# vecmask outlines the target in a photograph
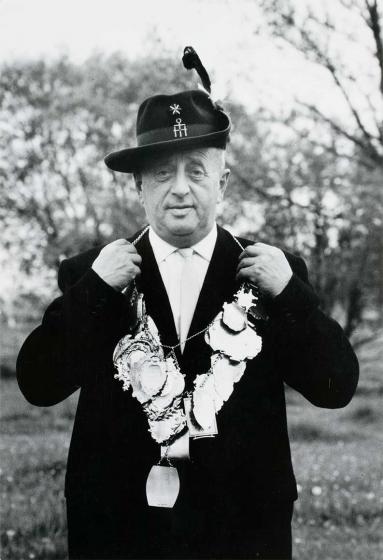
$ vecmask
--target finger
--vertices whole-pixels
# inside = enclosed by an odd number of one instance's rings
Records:
[[[132,264],[129,267],[129,269],[127,269],[126,274],[132,279],[134,278],[141,273],[141,269],[137,266]]]
[[[255,256],[246,256],[239,261],[237,269],[244,268],[252,266],[256,268],[263,265],[266,265],[271,261],[272,257],[270,254],[265,253]]]
[[[126,245],[124,245],[118,246],[118,251],[120,255],[123,255],[130,259],[133,259],[141,262],[141,257],[134,246],[130,244]]]
[[[262,254],[267,254],[271,252],[274,248],[272,246],[261,243],[258,243],[247,246],[245,249],[241,254],[239,258],[248,256],[256,256]]]
[[[126,244],[116,245],[121,247],[123,251],[127,251],[127,252],[132,254],[136,254],[138,253],[136,247],[132,244],[128,242]]]
[[[249,281],[253,284],[258,280],[254,277],[256,276],[253,272],[248,266],[247,268],[243,268],[238,271],[236,275],[236,280],[239,281]]]
[[[237,267],[237,271],[241,270],[240,269],[249,267],[256,263],[256,258],[252,257],[243,257],[239,262]]]
[[[138,266],[140,266],[142,262],[142,257],[137,253],[133,253],[135,254],[130,254],[130,258],[133,263]]]
[[[114,246],[125,245],[129,246],[131,245],[126,239],[122,238],[115,240],[107,245],[110,246]]]

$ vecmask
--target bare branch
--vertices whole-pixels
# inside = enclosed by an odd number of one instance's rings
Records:
[[[355,37],[353,33],[348,31],[348,27],[344,27],[340,28],[335,25],[329,18],[328,13],[326,16],[325,22],[316,17],[314,13],[310,9],[308,20],[312,21],[317,26],[330,33],[335,33],[342,36],[349,42],[357,44],[360,46],[359,41]],[[365,20],[362,13],[358,10],[358,15],[362,17]],[[338,0],[345,7],[347,6],[340,0]],[[351,11],[351,6],[348,6],[347,9]]]
[[[322,142],[316,141],[310,139],[310,143],[314,146],[319,147],[337,158],[347,160],[351,163],[361,165],[367,169],[371,171],[375,169],[375,165],[366,158],[358,157],[358,153],[350,155],[346,153],[340,151],[333,145],[329,145]]]
[[[366,22],[366,15],[364,11],[362,6],[357,2],[354,0],[338,0],[341,6],[342,6],[347,10],[355,13],[359,16]]]
[[[372,0],[370,3],[369,0],[365,0],[367,10],[369,15],[367,23],[371,30],[373,34],[376,50],[375,55],[379,66],[380,72],[380,91],[383,96],[383,45],[381,24],[380,20],[380,16],[378,8],[377,0]]]
[[[370,110],[370,114],[373,120],[375,125],[378,132],[378,138],[379,140],[381,145],[383,146],[383,122],[378,116],[376,113],[376,109],[372,101],[370,96],[366,93],[363,94],[365,95],[363,95]]]
[[[358,350],[359,349],[364,345],[368,343],[372,342],[376,340],[381,336],[381,330],[377,330],[371,334],[364,336],[364,337],[352,339],[352,343],[354,350]]]
[[[381,166],[383,163],[383,156],[379,154],[372,143],[370,142],[366,144],[361,139],[347,131],[337,123],[330,118],[325,115],[316,107],[312,105],[302,102],[298,103],[310,111],[318,116],[321,120],[325,122],[337,133],[346,138],[353,143],[360,149],[373,161]]]
[[[348,132],[342,127],[327,117],[324,119],[333,129],[359,146],[366,154],[373,161],[382,165],[383,157],[378,146],[383,146],[383,131],[381,125],[375,121],[376,129],[373,133],[366,127],[362,112],[354,104],[345,83],[346,77],[343,73],[343,69],[335,64],[325,48],[321,46],[314,36],[310,32],[310,27],[306,23],[311,22],[326,27],[330,32],[333,25],[329,22],[323,22],[311,13],[302,25],[295,17],[295,12],[292,7],[289,11],[280,12],[278,16],[283,25],[277,26],[274,21],[274,34],[281,38],[308,58],[325,68],[329,73],[345,101],[360,133],[361,138]],[[379,16],[376,0],[371,4],[369,0],[365,0],[373,11],[375,35],[379,40],[377,51],[383,56],[381,30],[379,26]],[[292,29],[299,33],[298,37],[290,36],[286,28]],[[346,9],[351,9],[351,4],[345,0],[341,3]],[[358,10],[358,14],[366,21],[367,15]],[[320,111],[316,110],[318,116],[324,117]],[[350,78],[356,83],[355,77]],[[374,109],[372,115],[376,114]]]
[[[234,174],[249,191],[254,191],[258,193],[262,198],[269,200],[278,200],[287,202],[289,207],[294,206],[305,210],[309,210],[312,208],[312,204],[305,205],[293,200],[290,195],[287,191],[282,195],[272,195],[260,187],[259,188],[256,184],[257,181],[265,180],[263,176],[261,176],[257,179],[249,180],[239,172],[237,166],[230,166]]]
[[[329,72],[344,98],[355,120],[358,127],[369,144],[374,137],[367,130],[364,125],[358,112],[354,106],[339,76],[338,71],[328,55],[323,52],[315,41],[312,40],[310,34],[304,28],[298,28],[298,30],[304,40],[312,49],[318,60]]]

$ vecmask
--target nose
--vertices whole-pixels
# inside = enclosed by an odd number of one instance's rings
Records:
[[[179,197],[184,197],[189,193],[190,189],[188,179],[183,169],[178,169],[172,185],[172,193]]]

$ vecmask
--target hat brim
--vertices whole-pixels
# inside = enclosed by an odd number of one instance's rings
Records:
[[[168,150],[175,151],[185,149],[191,149],[201,147],[214,147],[225,148],[228,138],[230,130],[230,122],[229,119],[227,125],[224,129],[199,136],[186,137],[153,143],[131,148],[125,148],[109,153],[104,159],[105,163],[110,170],[126,173],[132,173],[139,170],[142,160],[153,154],[159,154]]]

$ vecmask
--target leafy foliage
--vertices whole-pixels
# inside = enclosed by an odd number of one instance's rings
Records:
[[[160,91],[167,92],[196,87],[195,76],[178,67],[166,56],[156,59],[146,57],[132,61],[118,54],[107,57],[94,56],[81,65],[76,65],[64,58],[51,62],[40,61],[15,63],[3,67],[0,79],[0,216],[4,232],[0,259],[6,270],[8,296],[0,302],[8,320],[18,321],[26,315],[37,318],[54,293],[56,271],[59,260],[87,248],[129,235],[144,223],[144,216],[136,196],[134,185],[128,175],[111,173],[102,162],[105,154],[122,145],[132,145],[138,105],[144,98]],[[351,334],[363,318],[363,308],[374,307],[382,296],[376,265],[381,257],[378,239],[381,229],[379,179],[377,172],[360,164],[357,157],[346,159],[336,152],[315,144],[315,137],[329,135],[321,124],[293,113],[284,121],[261,109],[255,115],[241,104],[224,102],[234,124],[227,165],[232,169],[231,185],[221,211],[221,221],[236,233],[302,253],[311,265],[313,284],[320,294],[325,311],[338,314]]]

